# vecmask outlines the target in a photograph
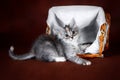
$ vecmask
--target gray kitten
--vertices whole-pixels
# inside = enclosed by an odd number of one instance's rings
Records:
[[[54,29],[52,26],[51,30],[53,31],[51,31],[53,35],[57,35],[57,36],[62,42],[64,46],[64,51],[65,49],[64,53],[65,52],[66,59],[70,61],[78,64],[87,65],[91,65],[91,62],[85,59],[78,57],[77,54],[79,54],[84,53],[85,49],[92,44],[90,43],[85,43],[81,44],[79,41],[80,33],[78,27],[77,27],[74,19],[72,19],[69,25],[66,25],[64,26],[62,21],[56,16],[56,19],[58,23],[58,27],[54,27]]]
[[[33,45],[31,49],[28,53],[21,55],[16,55],[13,53],[14,47],[12,46],[10,47],[9,54],[10,57],[15,60],[25,60],[30,59],[34,57],[38,60],[51,62],[55,61],[56,62],[62,62],[66,61],[65,56],[64,58],[63,46],[61,42],[62,41],[60,41],[55,37],[48,35],[42,35],[39,37],[38,38]]]
[[[24,60],[29,59],[34,57],[38,60],[48,61],[51,62],[55,61],[56,62],[63,62],[67,60],[73,62],[77,64],[87,65],[91,65],[91,62],[85,59],[78,57],[76,54],[84,52],[84,50],[90,45],[88,44],[84,44],[86,45],[81,44],[80,45],[78,40],[80,36],[79,34],[79,30],[77,26],[76,25],[74,20],[72,20],[71,24],[67,25],[64,26],[66,27],[57,27],[51,28],[51,35],[43,35],[38,38],[33,45],[33,46],[30,51],[31,52],[21,55],[15,55],[13,52],[14,49],[11,45],[9,52],[10,57],[16,60]],[[58,21],[60,26],[61,26],[61,22]]]

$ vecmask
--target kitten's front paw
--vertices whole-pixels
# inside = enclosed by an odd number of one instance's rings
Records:
[[[91,65],[91,61],[85,60],[84,59],[82,65]]]

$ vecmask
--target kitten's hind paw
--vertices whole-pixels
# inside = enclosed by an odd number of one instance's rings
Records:
[[[56,57],[55,60],[55,62],[65,62],[66,61],[65,57]]]

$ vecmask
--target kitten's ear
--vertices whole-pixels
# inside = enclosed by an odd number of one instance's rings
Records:
[[[72,19],[69,25],[71,26],[69,27],[73,27],[71,28],[76,27],[76,23],[74,19]]]
[[[57,16],[56,14],[55,17],[55,18],[60,28],[61,26],[63,29],[64,26],[64,22],[63,24],[62,20],[60,20]]]

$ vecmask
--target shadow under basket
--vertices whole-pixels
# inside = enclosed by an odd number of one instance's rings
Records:
[[[85,39],[88,40],[90,39],[87,39],[87,35],[91,33],[88,32],[94,32],[94,37],[93,34],[89,35],[89,36],[93,37],[94,40],[90,46],[86,49],[86,53],[78,54],[76,55],[84,58],[90,58],[101,57],[105,56],[103,55],[103,51],[106,51],[109,47],[109,36],[111,20],[111,17],[109,13],[104,13],[104,9],[103,11],[102,7],[94,6],[56,6],[49,9],[48,17],[47,21],[46,34],[50,35],[52,31],[52,28],[57,27],[58,27],[56,18],[54,17],[56,16],[65,23],[63,24],[66,25],[69,23],[66,21],[70,21],[73,17],[74,18],[76,22],[79,27],[79,29],[84,29],[84,33],[87,33]],[[86,15],[90,15],[88,16],[86,18]],[[75,14],[77,15],[73,15],[74,14]],[[54,24],[55,26],[52,25]],[[82,20],[81,18],[82,16]],[[81,26],[82,24],[82,28]],[[77,16],[77,19],[76,17]],[[91,18],[93,19],[90,19]],[[95,29],[92,29],[93,28]]]

